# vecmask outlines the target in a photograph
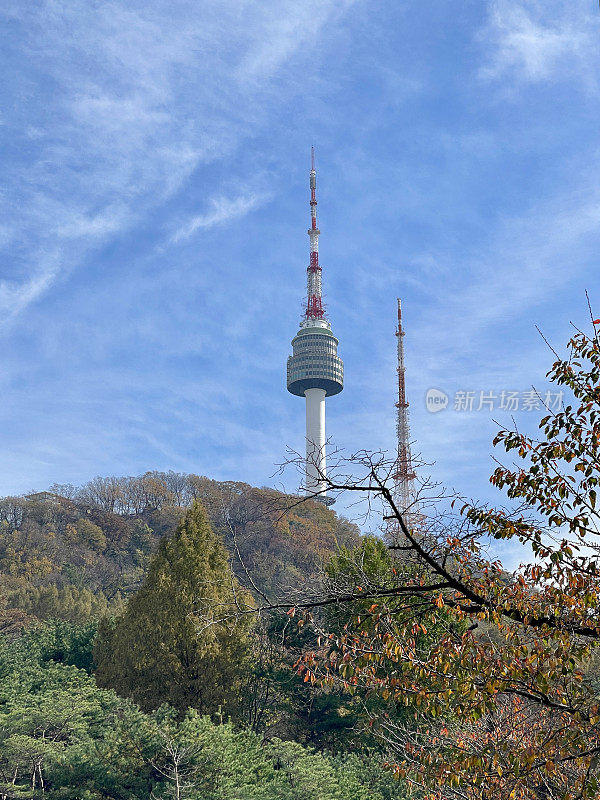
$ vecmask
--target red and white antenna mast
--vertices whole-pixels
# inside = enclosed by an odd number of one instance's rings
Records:
[[[311,147],[310,195],[311,227],[308,231],[310,239],[310,261],[307,270],[307,302],[305,316],[306,321],[324,318],[324,311],[322,301],[322,271],[319,264],[318,247],[320,231],[317,226],[316,176],[314,147]]]
[[[409,404],[406,399],[404,349],[403,341],[405,333],[402,326],[401,307],[401,302],[398,297],[397,304],[398,318],[397,337],[398,381],[397,422],[397,461],[394,476],[396,501],[400,510],[405,516],[408,527],[413,527],[420,517],[417,507],[414,482],[416,477],[412,465],[408,408]]]

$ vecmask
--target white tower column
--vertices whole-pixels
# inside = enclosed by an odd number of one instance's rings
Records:
[[[322,477],[326,474],[325,425],[325,404],[326,390],[319,388],[305,389],[306,405],[306,490],[308,494],[318,494],[324,498],[326,484]]]

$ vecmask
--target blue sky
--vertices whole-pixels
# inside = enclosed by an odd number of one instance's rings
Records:
[[[503,412],[452,410],[455,391],[496,392],[542,386],[552,358],[534,328],[537,323],[557,347],[568,341],[571,321],[586,324],[585,289],[600,310],[600,141],[598,133],[600,16],[593,0],[392,0],[244,1],[26,0],[0,8],[3,43],[0,123],[2,272],[0,286],[1,388],[0,494],[17,493],[64,482],[80,483],[98,474],[136,474],[149,469],[175,469],[267,486],[287,447],[303,448],[304,405],[285,391],[285,363],[300,316],[308,252],[308,176],[310,144],[317,148],[320,243],[327,306],[346,366],[346,390],[328,403],[328,435],[343,448],[394,449],[395,297],[403,297],[412,431],[436,478],[466,494],[489,500],[493,420],[509,420]],[[430,386],[448,392],[451,405],[438,415],[426,412],[424,397]],[[519,424],[532,426],[536,413],[519,413]]]

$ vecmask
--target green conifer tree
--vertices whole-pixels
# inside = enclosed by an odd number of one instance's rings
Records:
[[[99,685],[115,689],[120,694],[131,697],[146,711],[167,703],[182,713],[190,707],[207,714],[236,712],[240,682],[246,666],[248,633],[251,622],[249,616],[235,617],[237,608],[251,604],[250,595],[242,590],[231,573],[227,552],[222,542],[212,529],[202,505],[196,501],[187,511],[172,536],[161,541],[157,552],[151,560],[147,576],[142,586],[129,602],[123,615],[112,623],[105,621],[100,626],[94,652]]]

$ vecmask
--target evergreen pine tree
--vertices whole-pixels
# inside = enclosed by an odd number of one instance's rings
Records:
[[[190,707],[206,714],[235,713],[240,682],[247,659],[247,640],[250,617],[235,617],[236,604],[249,605],[251,597],[240,588],[231,572],[226,548],[210,526],[203,506],[196,501],[186,512],[173,535],[161,541],[157,552],[151,560],[147,576],[142,586],[129,602],[123,615],[112,623],[105,621],[100,626],[94,653],[97,665],[96,677],[100,686],[113,688],[122,695],[131,697],[146,711],[167,703],[182,713]]]

